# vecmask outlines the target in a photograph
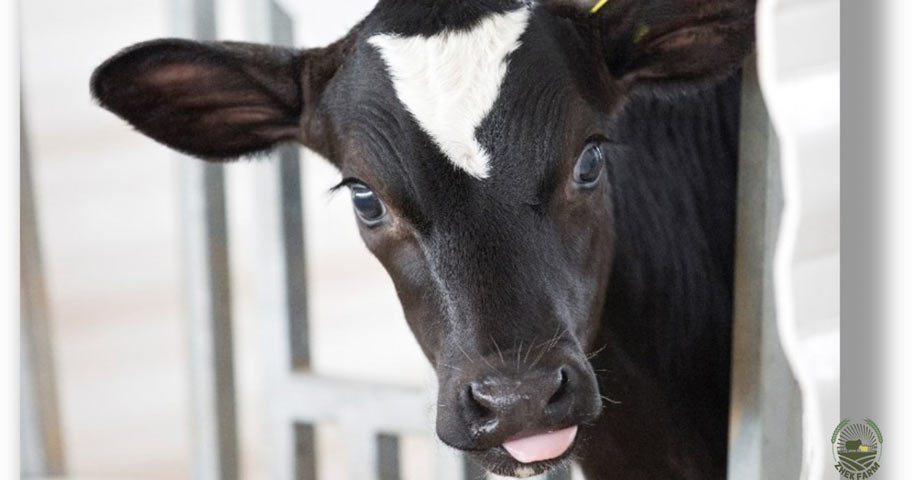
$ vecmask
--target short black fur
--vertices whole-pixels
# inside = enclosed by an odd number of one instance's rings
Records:
[[[591,478],[604,478],[601,472],[615,471],[618,479],[684,478],[693,480],[725,478],[730,375],[736,165],[738,133],[740,83],[736,74],[715,86],[664,98],[645,95],[632,99],[615,119],[612,139],[620,152],[610,159],[615,209],[616,255],[608,290],[608,302],[596,344],[608,349],[593,360],[603,394],[619,403],[607,405],[604,419],[590,432],[599,448],[587,448],[585,467]]]

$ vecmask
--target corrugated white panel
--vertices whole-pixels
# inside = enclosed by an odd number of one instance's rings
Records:
[[[761,0],[758,13],[758,55],[761,86],[780,145],[781,170],[785,201],[774,264],[778,330],[781,342],[803,394],[804,450],[801,479],[831,478],[834,473],[828,441],[839,417],[839,217],[839,188],[840,6],[838,0]]]

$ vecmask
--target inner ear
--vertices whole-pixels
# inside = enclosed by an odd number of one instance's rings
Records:
[[[174,148],[196,156],[212,159],[226,159],[254,153],[267,149],[279,142],[297,139],[299,134],[302,99],[303,54],[299,51],[268,46],[233,42],[205,43],[174,39],[148,42],[134,46],[109,59],[94,72],[91,84],[93,94],[102,106],[123,118],[143,133]]]

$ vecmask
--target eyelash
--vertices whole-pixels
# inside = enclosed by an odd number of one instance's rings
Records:
[[[329,189],[329,193],[335,193],[340,190],[351,185],[357,184],[358,185],[362,185],[366,186],[365,182],[363,182],[356,178],[352,177],[346,177],[340,181],[340,182]]]

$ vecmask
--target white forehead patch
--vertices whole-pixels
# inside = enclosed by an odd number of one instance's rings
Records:
[[[379,33],[368,40],[378,49],[387,66],[398,98],[452,163],[474,177],[481,179],[488,177],[490,160],[488,153],[475,139],[475,130],[489,113],[497,100],[507,69],[508,56],[520,45],[519,40],[526,28],[530,13],[527,8],[491,15],[481,20],[472,30],[445,31],[429,37],[417,36],[406,37]]]

